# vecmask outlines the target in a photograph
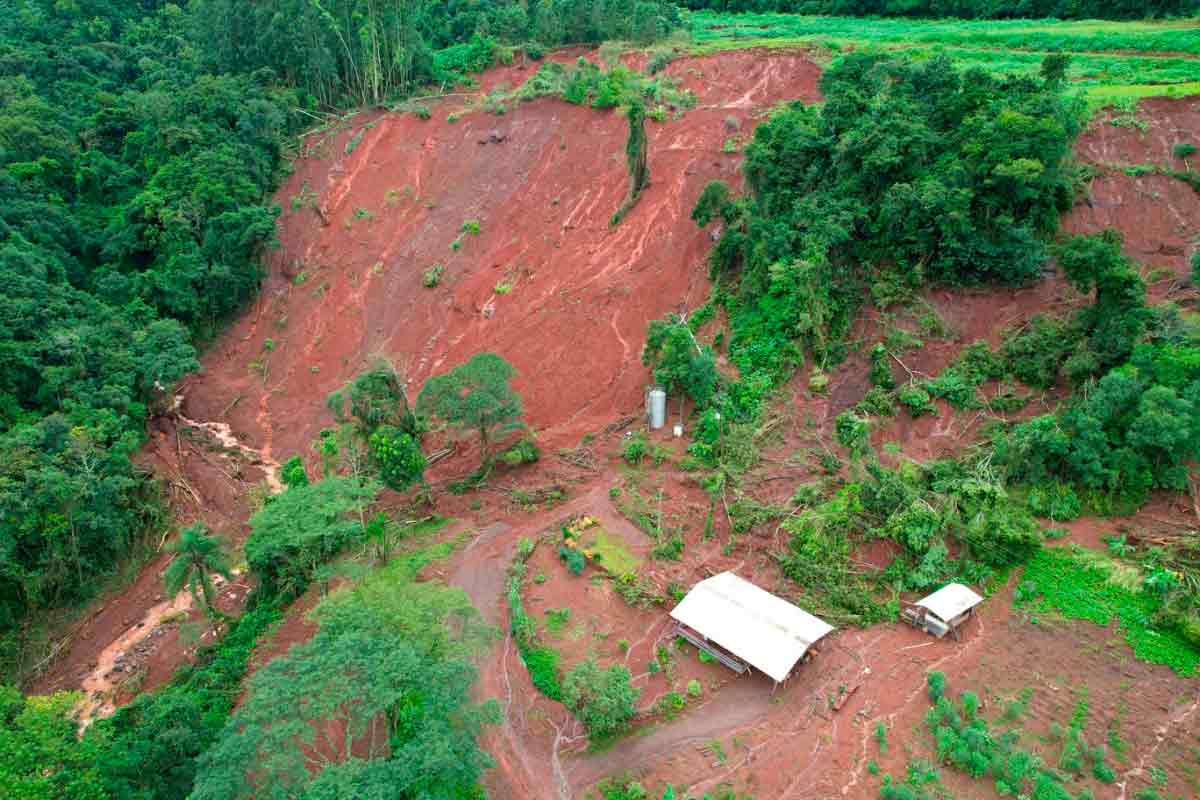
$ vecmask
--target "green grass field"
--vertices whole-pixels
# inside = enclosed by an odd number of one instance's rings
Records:
[[[1200,94],[1200,19],[1164,22],[1140,22],[1013,20],[959,21],[805,16],[780,14],[731,14],[698,11],[690,16],[693,49],[700,53],[748,47],[814,47],[834,53],[867,47],[904,51],[922,59],[945,53],[965,67],[978,66],[992,73],[1035,73],[1048,52],[1072,54],[1068,77],[1082,91],[1092,109],[1132,97]]]

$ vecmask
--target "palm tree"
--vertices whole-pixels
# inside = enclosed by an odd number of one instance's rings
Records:
[[[182,530],[178,540],[170,547],[176,554],[164,573],[164,584],[167,594],[173,597],[186,586],[197,600],[202,600],[209,614],[220,615],[213,603],[212,575],[216,573],[228,579],[231,573],[220,541],[201,521]]]

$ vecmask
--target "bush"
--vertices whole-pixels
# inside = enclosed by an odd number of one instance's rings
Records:
[[[1057,521],[1069,521],[1078,518],[1082,511],[1082,505],[1074,490],[1070,485],[1056,482],[1051,484],[1040,484],[1033,487],[1030,491],[1028,501],[1031,511],[1038,516]]]
[[[625,441],[622,447],[622,456],[625,461],[632,466],[638,466],[648,453],[648,446],[644,434],[639,432]]]
[[[629,670],[621,665],[614,665],[602,670],[592,658],[580,663],[568,673],[563,683],[563,702],[583,724],[592,738],[607,738],[623,732],[636,711],[635,704],[641,691],[631,686],[631,676]]]
[[[525,54],[532,60],[540,60],[544,57],[545,49],[542,44],[536,41],[532,41],[525,44],[524,50]]]
[[[501,454],[501,459],[509,466],[517,466],[537,462],[540,457],[540,453],[533,439],[529,437],[523,437],[513,446]]]
[[[423,273],[422,278],[422,285],[426,288],[433,288],[439,285],[441,278],[446,268],[440,264],[434,264]]]
[[[932,671],[927,674],[927,685],[928,695],[931,702],[936,703],[944,698],[945,694],[946,677],[941,671]]]
[[[928,392],[914,383],[909,383],[899,389],[897,398],[901,404],[905,406],[913,418],[917,418],[927,414],[936,414],[937,409]]]
[[[560,560],[564,562],[569,572],[576,576],[581,575],[586,567],[586,557],[576,548],[563,545],[559,547],[559,554]]]

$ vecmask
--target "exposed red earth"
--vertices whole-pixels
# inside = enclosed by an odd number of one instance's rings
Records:
[[[683,528],[687,554],[682,562],[644,560],[645,570],[660,592],[729,568],[784,596],[795,596],[770,558],[779,534],[771,528],[745,537],[727,554],[728,524],[718,513],[711,541],[702,537],[708,499],[692,477],[668,464],[632,476],[615,456],[623,433],[616,423],[639,413],[648,376],[639,358],[647,320],[704,303],[711,236],[688,217],[707,180],[739,181],[740,154],[723,152],[727,138],[747,139],[760,116],[783,99],[818,100],[819,67],[799,52],[744,50],[674,61],[666,71],[696,93],[698,106],[662,123],[648,122],[651,184],[619,226],[608,222],[627,192],[624,117],[543,98],[492,116],[456,97],[430,102],[431,119],[394,113],[360,114],[335,131],[311,135],[278,196],[280,249],[269,256],[261,298],[203,356],[204,370],[183,386],[182,420],[157,420],[142,461],[167,483],[181,520],[202,517],[236,543],[244,537],[253,494],[278,462],[298,453],[315,468],[311,441],[332,421],[323,399],[380,356],[395,361],[414,395],[427,377],[491,349],[515,364],[529,422],[545,455],[539,465],[494,476],[491,490],[466,498],[440,493],[437,511],[457,520],[443,535],[470,534],[454,556],[426,571],[464,588],[489,620],[507,630],[504,579],[519,537],[538,538],[574,515],[592,515],[636,556],[645,557],[650,540],[623,517],[608,489],[631,484],[649,497],[661,490],[663,515]],[[568,668],[587,655],[628,665],[642,693],[637,731],[600,753],[588,753],[581,726],[535,690],[510,638],[502,640],[481,664],[480,697],[499,698],[506,716],[484,739],[498,765],[485,777],[491,798],[581,798],[604,776],[632,772],[656,794],[668,781],[698,797],[725,784],[757,798],[874,798],[880,783],[866,765],[900,776],[923,732],[925,673],[941,668],[953,690],[972,689],[996,706],[1028,686],[1034,690],[1027,730],[1042,735],[1068,719],[1081,685],[1090,692],[1089,736],[1115,728],[1128,748],[1115,785],[1089,784],[1099,798],[1131,798],[1158,766],[1169,775],[1164,794],[1196,796],[1197,686],[1167,669],[1134,661],[1118,630],[1028,617],[1012,609],[1011,587],[989,599],[961,642],[937,641],[900,624],[840,630],[777,692],[762,676],[741,678],[697,659],[693,647],[675,653],[675,689],[695,678],[703,690],[674,721],[662,719],[651,709],[669,680],[646,669],[658,646],[673,647],[663,607],[640,611],[625,604],[602,581],[568,575],[550,545],[539,545],[529,563],[526,610],[541,622],[547,609],[572,608],[568,624],[551,639]],[[1125,174],[1124,166],[1146,163],[1168,166],[1177,131],[1200,129],[1196,100],[1150,100],[1140,106],[1145,132],[1096,120],[1078,142],[1077,156],[1100,167],[1079,205],[1063,220],[1068,232],[1122,229],[1130,256],[1170,272],[1151,284],[1156,300],[1187,298],[1174,279],[1184,274],[1200,224],[1200,194],[1170,176]],[[193,651],[175,624],[154,622],[166,557],[161,555],[127,588],[80,622],[70,645],[35,687],[41,691],[123,681],[111,668],[115,642],[130,643],[129,669],[143,670],[142,690],[158,685]],[[828,395],[811,396],[802,372],[776,401],[780,424],[746,488],[763,500],[785,498],[810,474],[790,454],[828,439],[834,415],[858,401],[867,385],[865,353],[856,353],[834,373]],[[976,338],[996,343],[1004,329],[1038,312],[1087,302],[1057,278],[1027,288],[1002,291],[932,291],[926,298],[953,331],[905,358],[905,368],[932,376]],[[973,440],[981,420],[944,408],[936,418],[899,419],[881,435],[920,460],[953,452]],[[1188,499],[1159,498],[1132,520],[1081,520],[1069,526],[1069,540],[1093,547],[1117,527],[1195,524]],[[311,634],[306,596],[254,658],[258,665]],[[485,73],[478,92],[519,85],[536,67],[518,64]],[[505,489],[565,488],[565,503],[524,508]],[[469,444],[436,466],[438,480],[467,473],[478,458]],[[576,445],[593,433],[594,470],[555,458],[556,449]],[[992,796],[990,788],[943,771],[954,796]],[[881,754],[873,736],[876,721],[887,725],[893,746]],[[883,322],[871,312],[855,328],[867,342]],[[436,263],[445,267],[439,286],[425,288],[421,275]],[[223,602],[236,609],[247,588],[235,581]],[[863,552],[863,561],[886,563],[888,552]],[[681,454],[683,443],[664,437],[655,440]],[[1055,401],[1049,396],[1023,413],[1039,413]],[[468,220],[478,220],[479,235],[462,231]],[[119,690],[102,702],[127,700]]]

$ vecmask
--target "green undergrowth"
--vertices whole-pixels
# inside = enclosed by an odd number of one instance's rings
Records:
[[[512,633],[522,660],[525,664],[533,684],[541,693],[553,700],[562,702],[563,694],[559,651],[540,642],[536,621],[525,612],[521,595],[521,589],[528,559],[534,551],[535,544],[532,540],[523,538],[519,541],[516,556],[510,568],[506,593],[510,616]]]
[[[1161,603],[1151,592],[1142,589],[1139,574],[1099,553],[1089,552],[1077,547],[1047,547],[1035,554],[1025,566],[1024,581],[1017,593],[1017,605],[1032,612],[1053,610],[1070,619],[1085,620],[1105,627],[1116,620],[1138,660],[1170,666],[1179,675],[1194,676],[1200,663],[1200,650],[1177,631],[1154,624]]]
[[[678,114],[696,104],[696,97],[692,92],[680,88],[678,82],[665,75],[645,75],[620,65],[603,68],[581,57],[573,64],[567,65],[557,62],[547,62],[541,65],[536,73],[511,94],[495,97],[496,102],[511,100],[523,102],[542,97],[556,97],[576,105],[585,105],[597,109],[619,108],[639,99],[645,106],[649,117],[657,121],[663,121],[668,114]]]

